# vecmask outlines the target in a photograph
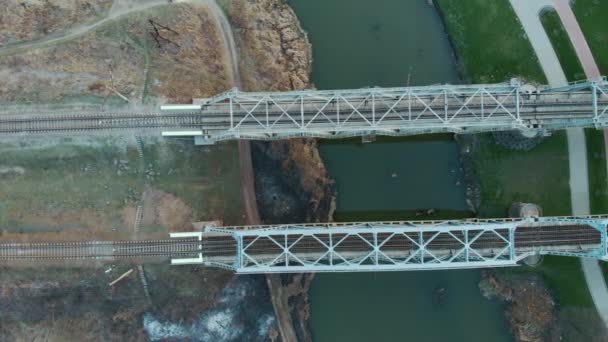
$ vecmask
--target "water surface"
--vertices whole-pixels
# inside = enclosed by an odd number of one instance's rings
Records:
[[[510,337],[504,316],[502,304],[482,298],[478,286],[480,272],[475,270],[439,271],[317,274],[310,293],[313,337],[315,341],[350,342],[367,341],[509,341]],[[313,81],[318,89],[358,88],[368,86],[428,85],[438,83],[458,83],[455,63],[439,17],[427,0],[288,0],[308,32],[313,48]],[[336,181],[338,190],[337,210],[341,217],[348,217],[348,213],[363,212],[370,220],[387,218],[373,217],[377,211],[392,212],[403,210],[432,208],[456,210],[466,210],[464,190],[458,157],[458,144],[444,137],[433,141],[427,139],[372,144],[321,142],[321,153],[331,175]]]
[[[327,274],[317,276],[311,290],[313,332],[315,342],[419,341],[439,341],[496,342],[509,341],[502,306],[487,300],[481,296],[478,288],[479,272],[472,270],[459,270],[457,271],[437,271]]]
[[[338,194],[337,211],[384,211],[430,209],[468,210],[466,203],[463,175],[459,160],[459,145],[453,140],[445,141],[418,141],[394,143],[347,144],[321,144],[321,153],[331,174],[335,178]]]
[[[434,8],[425,0],[288,0],[308,34],[313,47],[313,80],[316,86],[323,89],[358,88],[369,86],[388,86],[425,85],[439,83],[457,83],[457,74],[455,64],[447,37],[444,33],[442,23]]]

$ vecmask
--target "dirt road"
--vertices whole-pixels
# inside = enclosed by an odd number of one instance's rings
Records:
[[[122,1],[116,0],[114,4],[105,17],[95,22],[89,24],[71,28],[55,34],[45,36],[45,38],[26,42],[13,44],[0,48],[0,57],[3,56],[25,52],[29,49],[38,48],[43,46],[55,44],[76,38],[94,30],[111,21],[126,15],[159,6],[168,5],[168,0],[151,0],[143,2]]]

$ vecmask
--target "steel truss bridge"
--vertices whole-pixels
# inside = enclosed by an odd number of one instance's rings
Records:
[[[302,224],[227,227],[206,226],[203,231],[171,233],[171,239],[161,240],[108,241],[89,241],[56,243],[0,243],[0,264],[8,262],[50,260],[57,262],[73,259],[111,261],[119,259],[136,259],[140,262],[170,258],[173,265],[195,264],[228,269],[238,273],[339,272],[429,270],[515,266],[527,257],[535,255],[554,255],[593,258],[608,261],[607,240],[608,216],[586,216],[582,217],[542,217],[519,219],[478,219],[435,221],[377,222]]]
[[[0,135],[65,134],[118,133],[127,130],[145,131],[168,136],[194,136],[197,143],[204,144],[233,139],[284,139],[298,137],[312,137],[335,138],[374,135],[389,135],[393,136],[443,132],[468,133],[519,129],[533,132],[571,127],[608,127],[608,82],[603,78],[596,81],[579,82],[560,88],[523,84],[516,80],[502,84],[480,85],[440,85],[399,88],[369,88],[350,90],[332,90],[324,91],[310,90],[287,92],[244,92],[234,89],[211,98],[196,100],[194,105],[179,105],[161,106],[160,110],[140,107],[125,108],[115,112],[96,110],[45,112],[22,109],[0,108]]]
[[[232,227],[208,227],[201,233],[177,233],[173,238],[183,238],[189,234],[194,234],[201,242],[201,253],[195,258],[172,259],[172,264],[201,264],[226,268],[238,273],[386,271],[448,269],[514,266],[527,257],[534,255],[555,255],[594,258],[607,261],[607,234],[608,216],[591,216],[587,217],[544,217],[520,219],[479,219],[436,221],[300,224]]]
[[[212,143],[216,141],[235,139],[269,140],[302,137],[335,138],[372,135],[396,136],[448,132],[461,134],[492,131],[517,130],[529,131],[552,130],[573,127],[608,127],[608,81],[602,80],[573,83],[563,88],[537,87],[521,83],[515,78],[508,84],[476,85],[441,85],[399,88],[370,88],[351,90],[272,92],[247,93],[235,89],[212,98],[203,100],[193,108],[200,109],[207,125],[194,133],[198,143]],[[181,110],[181,106],[164,106],[164,111]],[[168,136],[180,133],[164,132]]]

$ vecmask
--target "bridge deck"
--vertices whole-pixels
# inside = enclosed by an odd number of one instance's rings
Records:
[[[234,242],[212,242],[208,251],[213,253],[208,255],[203,252],[204,263],[231,269],[239,273],[370,271],[463,268],[513,266],[526,257],[535,254],[546,254],[602,258],[606,255],[605,250],[607,216],[578,218],[568,217],[554,218],[437,221],[419,222],[390,222],[254,226],[215,228],[209,227],[207,231],[233,237]],[[234,253],[214,254],[219,250],[231,249]]]

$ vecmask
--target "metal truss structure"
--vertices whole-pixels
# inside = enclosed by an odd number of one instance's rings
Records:
[[[238,273],[335,272],[421,270],[514,266],[528,256],[545,254],[595,258],[604,260],[608,259],[606,233],[608,216],[590,216],[586,217],[547,217],[520,219],[467,220],[412,222],[336,223],[318,224],[232,227],[208,227],[203,233],[203,241],[208,238],[208,247],[203,246],[199,260],[174,259],[173,264],[199,263],[226,268]]]
[[[562,88],[538,87],[521,83],[514,79],[508,84],[474,85],[440,85],[400,88],[369,88],[350,90],[311,90],[284,92],[243,92],[235,89],[211,98],[197,101],[197,105],[162,106],[163,112],[178,113],[185,110],[199,109],[202,116],[201,130],[188,130],[188,135],[196,135],[199,143],[212,143],[217,141],[233,139],[257,139],[266,140],[299,137],[311,137],[334,138],[371,135],[387,135],[392,136],[447,132],[466,133],[506,130],[548,130],[572,127],[608,127],[608,82],[603,78],[599,80],[574,83]],[[179,131],[166,131],[164,135],[179,135]]]

